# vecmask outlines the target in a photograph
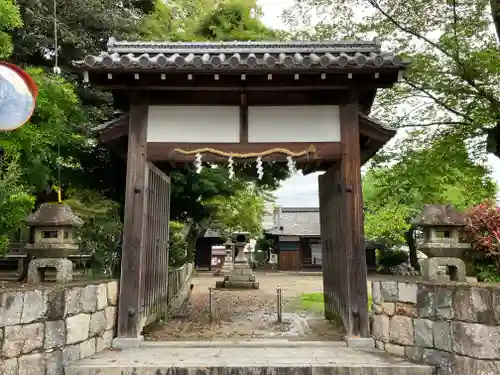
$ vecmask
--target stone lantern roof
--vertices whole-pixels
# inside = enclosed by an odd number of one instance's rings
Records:
[[[83,225],[84,223],[82,219],[75,215],[69,206],[63,203],[45,203],[40,206],[38,210],[30,215],[26,220],[27,224],[32,227],[35,226],[67,226],[78,227]]]
[[[454,206],[450,204],[445,205],[430,204],[423,206],[422,212],[411,221],[411,224],[421,227],[430,227],[432,226],[437,227],[441,226],[452,227],[462,227],[466,225],[465,218],[463,215],[458,212]]]

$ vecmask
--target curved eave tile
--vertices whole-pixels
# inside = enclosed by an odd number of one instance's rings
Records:
[[[367,54],[359,53],[352,54],[340,53],[263,53],[259,54],[249,53],[218,54],[204,53],[175,54],[167,55],[161,54],[151,55],[146,53],[140,54],[132,54],[104,53],[98,56],[90,55],[83,60],[74,62],[73,65],[79,69],[91,71],[124,70],[169,70],[191,71],[206,70],[271,70],[278,69],[301,70],[355,69],[385,69],[389,68],[403,70],[407,67],[409,62],[396,55],[380,53],[371,53]]]

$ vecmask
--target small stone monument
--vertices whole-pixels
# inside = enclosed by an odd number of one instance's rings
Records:
[[[44,281],[47,268],[52,268],[56,270],[56,282],[62,283],[66,283],[72,280],[73,274],[73,262],[67,258],[81,255],[76,241],[75,234],[75,229],[85,224],[80,218],[75,215],[69,206],[63,203],[43,203],[37,211],[29,216],[26,221],[34,232],[34,239],[33,243],[27,244],[25,248],[26,253],[34,257],[34,259],[30,261],[28,269],[28,282],[37,284]]]
[[[232,257],[233,249],[232,250],[233,245],[231,243],[227,243],[229,244],[226,244],[226,254],[223,265],[219,273],[223,276],[229,276],[234,269],[234,266]]]
[[[244,252],[244,247],[249,241],[249,237],[248,233],[233,233],[231,240],[232,240],[236,256],[235,254],[233,269],[228,271],[228,275],[224,274],[224,280],[216,282],[216,288],[243,289],[259,289],[259,284],[251,269],[247,258]],[[227,254],[224,266],[229,255],[229,254]]]
[[[421,261],[422,274],[425,280],[437,280],[439,275],[438,268],[444,266],[448,267],[451,281],[466,281],[466,268],[465,263],[461,258],[466,250],[470,248],[469,244],[461,241],[461,231],[466,224],[465,219],[452,205],[425,205],[422,211],[411,223],[416,226],[421,228],[423,232],[423,241],[417,249],[429,257]]]

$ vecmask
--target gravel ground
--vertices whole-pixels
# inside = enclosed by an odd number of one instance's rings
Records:
[[[208,288],[214,286],[219,277],[213,277],[211,273],[197,275],[193,282],[195,286],[189,303],[183,316],[174,316],[167,322],[150,326],[145,334],[147,340],[211,340],[257,338],[284,338],[292,340],[340,340],[344,335],[343,328],[335,325],[324,319],[322,313],[311,311],[301,311],[298,295],[306,293],[322,292],[322,276],[297,276],[256,273],[260,286],[260,290],[218,290],[214,290],[215,312],[215,319],[211,323],[209,317],[209,295]],[[276,285],[282,286],[284,307],[282,323],[277,323],[276,306]]]

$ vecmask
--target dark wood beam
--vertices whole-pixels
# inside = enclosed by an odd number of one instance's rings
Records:
[[[147,159],[147,125],[149,102],[149,94],[136,92],[132,96],[130,110],[128,136],[127,169],[123,242],[122,246],[118,328],[118,337],[125,338],[138,338],[141,333],[141,317],[142,301],[141,297],[142,285],[142,274],[145,249],[144,239],[146,235],[146,201],[147,179],[146,173]]]
[[[248,125],[248,102],[247,93],[241,93],[240,96],[241,99],[240,104],[240,143],[243,144],[247,144],[248,142],[249,129]]]
[[[246,94],[247,106],[264,106],[269,105],[276,106],[319,105],[336,105],[345,103],[345,98],[349,91],[337,89],[330,90],[326,89],[318,90],[294,90],[289,92],[270,89],[263,91],[248,91],[242,89],[239,91],[204,91],[200,90],[182,91],[171,90],[155,91],[151,98],[151,105],[168,105],[185,106],[196,105],[200,106],[207,105],[214,106],[239,106],[241,103],[241,97],[242,93]]]
[[[275,148],[283,148],[295,153],[299,153],[313,146],[315,151],[299,157],[293,157],[298,162],[302,162],[319,160],[324,161],[334,161],[339,159],[341,154],[341,147],[340,142],[305,142],[283,143],[255,143],[237,144],[219,143],[215,144],[205,143],[160,143],[150,142],[148,145],[148,160],[153,161],[165,161],[170,160],[174,162],[193,162],[195,159],[195,155],[186,155],[174,150],[179,149],[187,151],[193,151],[197,149],[212,148],[227,153],[247,154],[248,153],[260,153]],[[227,162],[228,157],[206,152],[203,153],[203,160],[215,163]],[[276,153],[272,155],[262,157],[263,162],[276,161],[286,161],[286,154]],[[252,156],[245,160],[255,160],[257,156]]]
[[[339,110],[341,127],[342,159],[340,166],[341,188],[344,195],[344,216],[345,225],[344,244],[347,255],[346,264],[349,280],[348,286],[350,312],[352,325],[350,335],[365,337],[370,337],[368,308],[366,254],[364,248],[364,218],[361,179],[361,155],[359,129],[358,101],[356,96],[352,103],[340,106]]]
[[[205,73],[196,74],[178,73],[168,74],[161,79],[162,75],[158,72],[140,72],[135,74],[130,72],[103,73],[97,71],[91,75],[90,82],[94,87],[105,88],[112,90],[176,90],[231,91],[239,91],[243,88],[247,91],[266,91],[271,89],[279,91],[334,89],[369,90],[377,88],[391,87],[397,80],[397,72],[393,70],[388,71],[384,74],[375,75],[376,71],[366,71],[361,69],[352,73],[342,71],[330,73],[312,73],[300,74],[289,72],[282,74],[270,74],[265,73],[244,74],[244,80],[240,74],[229,73],[225,74]]]

